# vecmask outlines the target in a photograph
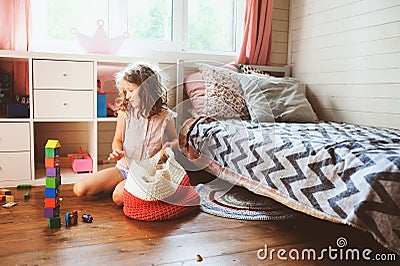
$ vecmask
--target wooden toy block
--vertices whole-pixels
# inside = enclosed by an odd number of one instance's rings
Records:
[[[59,197],[55,197],[57,198],[45,198],[45,208],[55,208],[59,206],[60,204],[60,202]]]
[[[93,170],[93,163],[92,159],[89,154],[80,154],[78,155],[73,155],[71,156],[72,168],[75,174],[83,172],[92,172]]]
[[[14,202],[14,196],[12,195],[5,195],[6,199],[5,202],[7,203]]]
[[[29,192],[25,192],[24,195],[24,199],[26,200],[30,198],[30,193]]]
[[[60,167],[55,167],[53,168],[46,168],[46,176],[49,177],[53,177],[60,176]]]
[[[46,188],[59,188],[59,187],[61,184],[61,176],[57,176],[55,177],[46,177]]]
[[[45,198],[55,198],[57,197],[59,193],[59,189],[57,188],[47,188],[46,186],[45,191]]]
[[[45,167],[47,168],[51,168],[58,167],[59,165],[60,160],[59,158],[61,157],[57,156],[56,157],[50,158],[46,157],[45,160]]]
[[[48,226],[50,229],[54,229],[61,228],[61,220],[60,216],[58,216],[54,217],[48,218]]]
[[[60,207],[58,206],[54,208],[44,208],[44,217],[46,218],[50,218],[59,216],[60,212]]]
[[[32,186],[29,184],[19,184],[17,187],[18,190],[25,189],[31,189]]]
[[[59,148],[51,149],[53,148],[45,148],[45,158],[53,158],[59,156]]]
[[[0,195],[11,195],[11,190],[7,189],[2,189],[4,188],[0,189]]]
[[[59,141],[57,140],[55,140],[49,139],[46,144],[45,147],[45,157],[48,158],[53,158],[57,156],[59,156],[59,152],[61,145]]]

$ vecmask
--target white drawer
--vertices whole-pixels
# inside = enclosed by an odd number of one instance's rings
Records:
[[[59,89],[82,90],[93,90],[94,84],[93,62],[62,61],[58,60],[33,60],[33,89]]]
[[[34,105],[34,118],[84,118],[93,118],[93,110],[94,106],[93,97],[93,91],[76,91],[54,90],[34,90],[34,97],[33,101]]]
[[[13,180],[24,180],[31,179],[30,158],[30,152],[29,151],[25,152],[0,152],[0,181]]]
[[[0,151],[30,151],[30,142],[29,123],[0,123]]]

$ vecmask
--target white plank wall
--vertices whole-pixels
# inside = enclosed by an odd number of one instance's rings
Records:
[[[308,96],[320,119],[396,128],[400,128],[400,0],[334,0],[291,0],[291,7],[291,56],[290,54],[293,75],[307,84]]]
[[[275,0],[274,3],[273,13],[272,20],[273,18],[272,25],[272,52],[271,65],[282,66],[287,64],[288,39],[289,21],[289,0]]]

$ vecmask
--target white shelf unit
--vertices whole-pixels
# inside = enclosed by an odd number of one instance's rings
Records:
[[[114,165],[104,161],[111,148],[111,143],[115,128],[116,117],[97,117],[97,79],[100,78],[104,84],[104,89],[107,93],[107,102],[113,102],[118,93],[113,86],[113,74],[135,61],[150,61],[137,58],[132,58],[101,55],[79,55],[0,51],[0,71],[4,71],[4,66],[16,63],[26,64],[29,70],[27,74],[30,105],[29,118],[14,118],[0,117],[0,187],[14,186],[21,184],[43,185],[45,183],[44,148],[47,139],[59,139],[61,144],[60,155],[65,156],[70,153],[77,153],[80,147],[92,157],[93,163],[93,171]],[[88,173],[82,173],[75,174],[71,167],[61,167],[62,183],[73,183]],[[97,161],[104,162],[98,165]]]

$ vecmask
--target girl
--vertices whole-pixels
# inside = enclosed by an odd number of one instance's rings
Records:
[[[164,89],[161,83],[160,76],[151,68],[143,64],[136,64],[128,67],[116,75],[116,85],[119,91],[119,97],[121,101],[120,107],[118,112],[116,129],[112,145],[112,151],[109,156],[108,160],[118,161],[115,167],[107,168],[87,176],[75,183],[73,190],[78,197],[113,191],[112,197],[114,202],[118,205],[122,205],[122,196],[126,178],[127,178],[131,160],[137,160],[137,161],[151,157],[159,151],[167,147],[174,149],[178,147],[178,140],[174,122],[174,118],[176,114],[167,108],[163,99]]]

